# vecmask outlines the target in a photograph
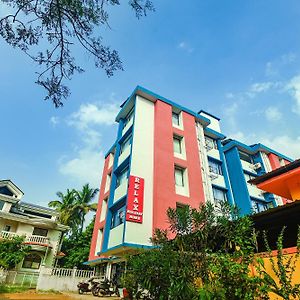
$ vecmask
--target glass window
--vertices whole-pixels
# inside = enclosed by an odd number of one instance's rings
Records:
[[[41,257],[39,255],[35,254],[28,254],[24,259],[22,267],[25,268],[35,269],[39,269],[40,267],[41,261]]]
[[[254,200],[252,200],[252,207],[254,212],[257,213],[261,212],[266,210],[272,206],[269,207],[269,205],[270,204],[266,203],[260,201]]]
[[[242,151],[239,151],[239,155],[241,160],[251,163],[253,163],[253,161],[251,155],[249,155],[249,154]]]
[[[4,231],[9,232],[10,232],[11,228],[11,225],[5,225],[4,230]]]
[[[5,186],[1,186],[3,187],[0,187],[0,194],[5,194],[3,195],[11,196],[11,197],[15,195],[10,191],[10,189]]]
[[[131,135],[129,135],[122,143],[120,149],[120,154],[121,154],[128,148],[131,143]]]
[[[0,210],[2,210],[4,206],[5,202],[5,201],[0,200]]]
[[[215,161],[209,160],[208,161],[209,167],[209,171],[212,173],[220,175],[222,175],[222,171],[221,164]]]
[[[215,201],[218,202],[222,202],[227,201],[226,191],[224,190],[213,187],[213,196]]]
[[[184,186],[184,169],[177,167],[175,167],[175,185],[180,186]]]
[[[128,168],[127,166],[124,170],[123,168],[123,172],[122,170],[121,172],[117,177],[116,187],[120,186],[128,177]]]
[[[46,237],[48,233],[48,230],[46,229],[34,227],[33,234],[33,235],[42,236]]]
[[[217,141],[210,137],[206,136],[205,137],[205,144],[208,151],[212,149],[218,149],[217,145]]]
[[[175,136],[177,137],[173,137],[173,144],[174,152],[177,153],[181,154],[182,152],[182,139],[183,138],[179,137]]]
[[[114,212],[113,213],[112,215],[111,228],[114,228],[121,224],[123,224],[125,219],[125,206],[120,208]]]
[[[172,121],[173,125],[179,126],[180,125],[180,121],[179,114],[174,112],[172,112]]]

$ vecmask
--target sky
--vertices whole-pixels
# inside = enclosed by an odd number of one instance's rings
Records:
[[[43,205],[56,198],[56,191],[65,192],[68,187],[80,189],[85,182],[96,188],[100,184],[104,155],[116,139],[117,127],[114,119],[121,103],[129,96],[136,86],[140,85],[195,111],[203,109],[221,118],[221,128],[225,135],[249,144],[260,142],[292,158],[300,158],[300,134],[299,129],[300,107],[300,3],[296,0],[237,1],[197,0],[181,1],[175,0],[153,0],[156,10],[145,18],[137,19],[125,0],[121,6],[110,9],[110,28],[97,28],[106,44],[119,51],[125,71],[118,71],[112,78],[107,78],[103,70],[94,68],[92,57],[86,54],[77,46],[73,52],[86,72],[75,76],[67,83],[72,93],[62,108],[55,109],[51,102],[43,100],[45,93],[35,82],[37,68],[32,61],[17,49],[13,49],[0,38],[0,123],[1,127],[0,158],[0,179],[10,179],[22,189],[25,201]],[[6,7],[0,5],[0,18],[6,13]]]

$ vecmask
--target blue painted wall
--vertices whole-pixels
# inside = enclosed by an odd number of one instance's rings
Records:
[[[233,147],[224,153],[227,164],[228,173],[231,185],[233,195],[235,203],[240,209],[240,214],[250,214],[252,209],[251,202],[249,195],[247,185],[244,176],[244,174],[237,147]]]

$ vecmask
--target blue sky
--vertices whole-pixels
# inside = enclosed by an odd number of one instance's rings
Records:
[[[0,123],[2,130],[0,153],[1,157],[0,178],[10,178],[25,192],[24,200],[43,205],[56,198],[55,193],[72,187],[79,188],[88,181],[95,187],[99,185],[103,163],[103,156],[116,137],[116,125],[113,119],[120,105],[138,84],[196,111],[204,109],[220,117],[222,129],[226,135],[248,143],[261,142],[291,157],[300,157],[300,135],[299,131],[300,103],[300,1],[204,1],[194,0],[186,1],[153,1],[157,11],[138,21],[125,3],[111,10],[110,29],[105,28],[99,29],[107,43],[119,51],[126,70],[118,72],[111,78],[107,78],[103,71],[93,68],[92,57],[84,55],[80,49],[74,49],[79,61],[87,69],[84,74],[75,76],[68,84],[73,92],[63,108],[55,109],[51,103],[43,101],[44,91],[34,83],[37,68],[29,59],[17,50],[13,50],[0,39],[0,90],[1,114]],[[4,12],[4,7],[0,5],[0,18]]]

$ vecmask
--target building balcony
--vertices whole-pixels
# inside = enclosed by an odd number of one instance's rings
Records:
[[[25,238],[24,241],[25,244],[34,245],[36,245],[40,247],[49,247],[50,245],[50,241],[48,237],[35,235],[26,234],[13,232],[3,231],[1,231],[0,234],[0,239],[8,239],[12,238],[16,236],[22,236]]]

